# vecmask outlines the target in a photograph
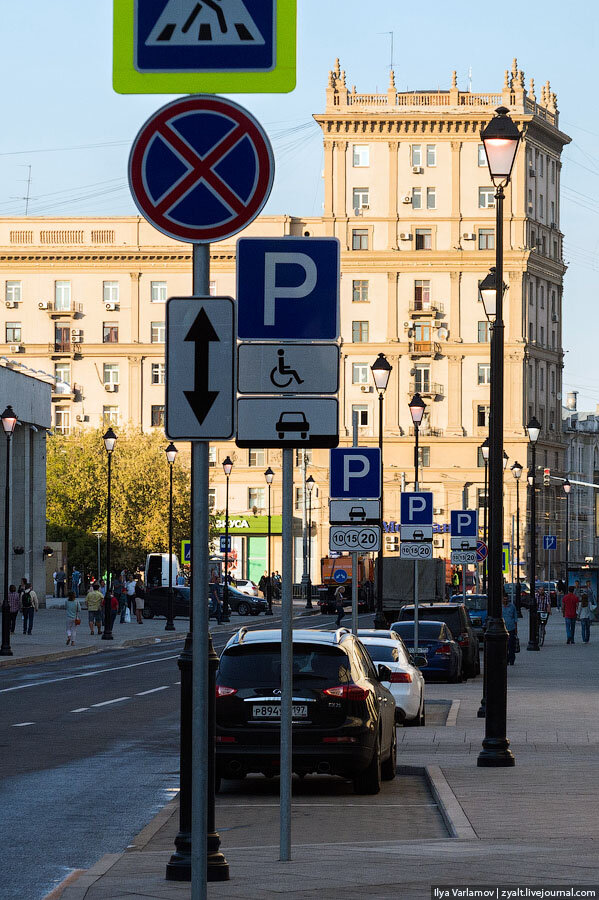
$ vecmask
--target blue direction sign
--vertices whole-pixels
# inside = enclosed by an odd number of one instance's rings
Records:
[[[433,494],[430,492],[402,492],[400,503],[400,520],[401,526],[420,526],[424,525],[432,527],[433,521]]]
[[[219,540],[220,548],[221,553],[231,553],[231,536],[221,535]]]
[[[340,251],[338,238],[240,238],[237,243],[237,272],[238,338],[245,340],[337,340],[339,333],[339,303]]]
[[[257,120],[236,103],[225,98],[198,95],[173,101],[162,107],[144,124],[133,143],[129,160],[129,183],[133,198],[142,215],[160,231],[174,239],[194,243],[206,243],[230,237],[240,231],[260,213],[271,191],[274,174],[274,159],[270,142]]]
[[[379,499],[381,495],[381,482],[380,449],[360,447],[358,448],[338,448],[330,451],[330,499]],[[431,523],[432,521],[432,506],[431,508]]]
[[[347,573],[342,569],[337,569],[334,574],[333,577],[336,583],[341,584],[345,583],[348,579]]]
[[[557,550],[557,539],[556,535],[544,535],[543,538],[543,549],[547,551],[548,550]]]

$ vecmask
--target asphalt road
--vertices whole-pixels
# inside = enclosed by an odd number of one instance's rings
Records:
[[[120,852],[178,789],[179,702],[180,698],[178,656],[183,642],[111,651],[96,655],[3,670],[0,674],[0,853],[3,900],[39,900],[75,868],[87,868],[108,852]],[[295,619],[296,626],[328,627],[335,618],[321,615]],[[214,636],[215,649],[219,652],[238,625]],[[262,617],[251,621],[252,627],[276,627],[279,623]],[[370,624],[372,615],[360,617],[363,625]]]

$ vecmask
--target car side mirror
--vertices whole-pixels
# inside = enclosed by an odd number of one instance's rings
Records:
[[[377,671],[379,681],[384,682],[390,682],[392,674],[390,668],[383,664],[379,664]]]
[[[411,657],[411,661],[414,666],[420,668],[427,665],[428,661],[424,655],[417,655]]]

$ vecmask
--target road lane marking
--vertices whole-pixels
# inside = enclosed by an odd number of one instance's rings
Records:
[[[168,685],[164,686],[162,686],[151,689],[141,692],[136,693],[136,696],[143,696],[157,692],[169,689]]]
[[[129,696],[125,696],[117,698],[110,700],[104,701],[100,703],[92,704],[92,708],[101,707],[131,699]]]
[[[43,686],[49,684],[56,683],[77,678],[91,677],[104,674],[108,672],[118,671],[139,666],[161,662],[179,658],[179,654],[170,656],[147,660],[141,662],[115,667],[101,669],[91,672],[79,673],[41,681],[33,682],[4,689],[0,689],[0,693],[11,692],[37,686]]]
[[[22,722],[20,723],[13,723],[12,727],[23,727],[30,726],[36,724],[33,722]]]
[[[90,710],[89,709],[89,707],[82,707],[84,708],[79,708],[71,710],[72,713],[78,713],[86,711]]]

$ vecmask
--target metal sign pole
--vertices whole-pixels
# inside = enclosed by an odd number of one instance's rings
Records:
[[[358,552],[352,553],[352,633],[357,636],[358,626]],[[353,437],[352,446],[358,447],[358,412],[354,410],[352,413],[352,427]]]
[[[282,617],[281,640],[281,712],[280,735],[280,861],[287,861],[291,860],[291,816],[292,794],[292,699],[293,677],[293,618],[292,595],[293,562],[292,529],[293,505],[293,449],[284,448],[283,454],[282,529]]]

